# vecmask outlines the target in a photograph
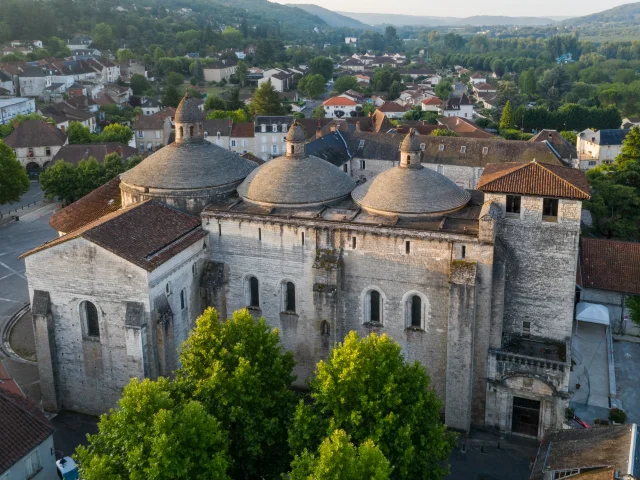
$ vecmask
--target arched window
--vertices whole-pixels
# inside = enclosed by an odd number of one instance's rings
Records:
[[[321,333],[324,337],[326,334],[326,336],[330,335],[330,327],[329,323],[325,320],[324,320],[321,325]]]
[[[190,131],[190,137],[194,137],[195,128],[193,125],[191,126],[190,127],[189,133]]]
[[[295,148],[295,147],[293,144],[291,147],[291,154],[294,154]]]
[[[369,321],[374,322],[381,323],[381,300],[380,293],[374,290],[369,293]]]
[[[98,312],[96,307],[93,303],[88,301],[83,301],[80,307],[80,311],[84,325],[85,332],[85,336],[99,338],[100,336],[99,323],[99,319]]]
[[[295,285],[291,282],[286,282],[283,286],[283,300],[284,311],[294,313],[296,312],[296,298]]]
[[[249,290],[250,295],[249,296],[249,306],[255,308],[259,308],[260,305],[259,300],[259,283],[257,277],[251,277],[249,281]]]
[[[183,138],[184,134],[184,130],[182,126],[180,126],[179,131],[179,138]]]
[[[422,301],[420,297],[416,295],[411,297],[411,326],[415,327],[422,328]]]

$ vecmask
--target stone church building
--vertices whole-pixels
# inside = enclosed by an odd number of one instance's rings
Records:
[[[466,432],[472,424],[538,437],[548,428],[560,428],[568,401],[571,338],[581,202],[590,195],[586,179],[579,170],[534,161],[488,164],[474,190],[465,190],[435,170],[422,166],[424,153],[413,130],[401,143],[399,164],[362,183],[333,164],[305,152],[305,131],[295,122],[286,136],[286,154],[260,166],[203,139],[202,114],[193,100],[185,96],[176,113],[176,142],[158,151],[133,168],[55,215],[50,223],[62,233],[58,238],[25,254],[44,404],[47,410],[69,409],[96,414],[114,406],[129,379],[170,375],[178,364],[177,350],[206,306],[214,306],[224,316],[244,307],[280,330],[283,345],[296,355],[296,385],[305,386],[316,365],[349,331],[387,333],[400,344],[407,360],[423,362],[432,378],[432,387],[444,403],[444,418],[450,427]]]

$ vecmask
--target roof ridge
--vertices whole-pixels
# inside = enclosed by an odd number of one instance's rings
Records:
[[[581,192],[588,196],[590,196],[590,192],[586,192],[579,188],[575,185],[567,180],[561,177],[550,169],[542,164],[537,162],[534,162],[546,171],[550,173],[555,177],[571,187],[572,188]],[[566,168],[571,168],[569,167],[565,167],[561,166],[559,167]]]

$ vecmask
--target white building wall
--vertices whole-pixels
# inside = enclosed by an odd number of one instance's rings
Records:
[[[51,480],[57,478],[57,469],[55,463],[55,452],[54,448],[53,435],[51,435],[40,444],[40,445],[30,452],[4,472],[0,471],[0,479],[5,480],[21,480],[25,479],[34,480]],[[36,453],[41,467],[36,473],[29,476],[27,474],[27,468],[26,464],[27,458]]]
[[[0,99],[0,124],[9,124],[16,116],[21,114],[25,115],[36,112],[34,99],[24,98],[12,98],[10,101],[3,105],[2,99]]]

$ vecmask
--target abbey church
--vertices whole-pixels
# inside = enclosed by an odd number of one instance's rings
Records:
[[[204,140],[203,117],[195,100],[185,96],[175,114],[176,142],[152,154],[138,165],[53,216],[51,222],[60,237],[25,254],[44,408],[52,412],[64,408],[98,415],[115,405],[129,379],[169,376],[178,365],[178,349],[205,308],[213,305],[223,317],[244,307],[279,330],[283,346],[295,354],[297,386],[305,386],[316,366],[348,332],[388,334],[400,344],[406,359],[426,365],[434,389],[443,402],[446,425],[467,432],[472,424],[537,437],[549,428],[560,428],[568,405],[572,323],[582,201],[590,196],[585,174],[568,166],[513,158],[486,165],[473,190],[466,190],[428,164],[423,142],[413,130],[400,143],[396,165],[366,180],[355,178],[330,161],[306,153],[307,132],[295,122],[287,130],[285,155],[259,164]]]

